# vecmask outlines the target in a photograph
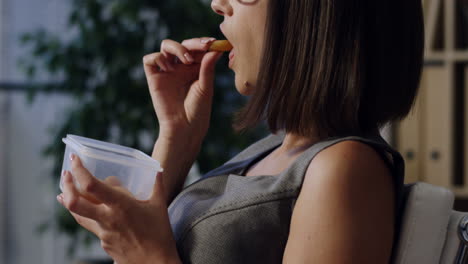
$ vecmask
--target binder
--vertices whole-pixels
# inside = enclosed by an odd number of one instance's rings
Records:
[[[424,117],[422,121],[422,128],[424,136],[424,142],[421,146],[423,180],[431,184],[450,188],[452,184],[453,164],[453,143],[452,139],[454,123],[453,107],[454,103],[453,90],[454,77],[452,74],[454,71],[452,63],[440,66],[426,66],[424,71],[423,78],[424,91],[422,100],[424,101],[423,107]]]
[[[423,139],[421,136],[422,132],[421,125],[423,114],[422,108],[423,102],[422,102],[424,90],[424,83],[422,81],[418,95],[417,94],[415,105],[407,117],[399,123],[397,131],[397,146],[405,161],[405,183],[410,183],[420,181],[422,180],[421,144],[423,144]]]
[[[437,20],[441,17],[439,14],[442,10],[442,0],[424,0],[423,3],[424,16],[425,20],[426,30],[426,43],[425,45],[428,56],[433,51],[434,43],[437,33],[436,31],[438,24],[442,22]]]

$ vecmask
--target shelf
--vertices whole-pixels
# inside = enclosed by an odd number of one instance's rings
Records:
[[[455,60],[462,61],[468,61],[468,51],[457,51],[459,52],[455,52],[454,55],[453,54]]]
[[[468,51],[457,51],[453,52],[426,52],[425,59],[425,61],[431,61],[452,62],[468,62]]]
[[[454,193],[457,198],[468,199],[468,189],[461,187],[454,187],[450,188],[453,193]]]

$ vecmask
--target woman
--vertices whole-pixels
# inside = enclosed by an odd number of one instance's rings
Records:
[[[423,52],[423,28],[421,4],[419,0],[352,1],[347,0],[212,0],[212,9],[224,17],[221,30],[234,47],[230,55],[230,68],[236,73],[235,82],[238,92],[251,98],[238,117],[236,127],[242,129],[266,120],[273,134],[251,146],[221,167],[205,175],[203,179],[181,191],[181,186],[196,156],[209,126],[215,64],[222,54],[208,51],[212,38],[189,39],[180,43],[170,40],[163,41],[160,52],[144,56],[144,66],[152,99],[160,126],[160,132],[152,156],[161,162],[166,171],[158,175],[152,198],[148,201],[137,201],[117,186],[107,185],[91,176],[76,157],[72,157],[73,170],[64,174],[65,190],[57,199],[73,214],[78,223],[99,237],[105,250],[118,263],[317,263],[389,263],[398,238],[403,181],[403,159],[379,135],[379,128],[388,122],[404,118],[412,107],[419,82]],[[74,187],[72,177],[79,181],[83,193],[103,202],[97,205],[88,201]]]

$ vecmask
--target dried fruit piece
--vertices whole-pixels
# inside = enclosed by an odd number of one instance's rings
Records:
[[[230,51],[234,48],[233,47],[228,40],[217,40],[219,41],[214,41],[211,45],[209,49],[209,51],[213,51],[224,52]]]

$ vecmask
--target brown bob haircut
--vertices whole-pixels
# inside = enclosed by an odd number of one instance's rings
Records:
[[[410,111],[414,103],[420,80],[424,49],[424,26],[421,0],[269,0],[264,49],[258,80],[254,93],[245,107],[238,114],[234,127],[241,130],[255,125],[262,121],[266,120],[272,133],[281,130],[305,136],[317,135],[324,137],[351,135],[360,135],[373,133],[388,122],[403,119]]]

